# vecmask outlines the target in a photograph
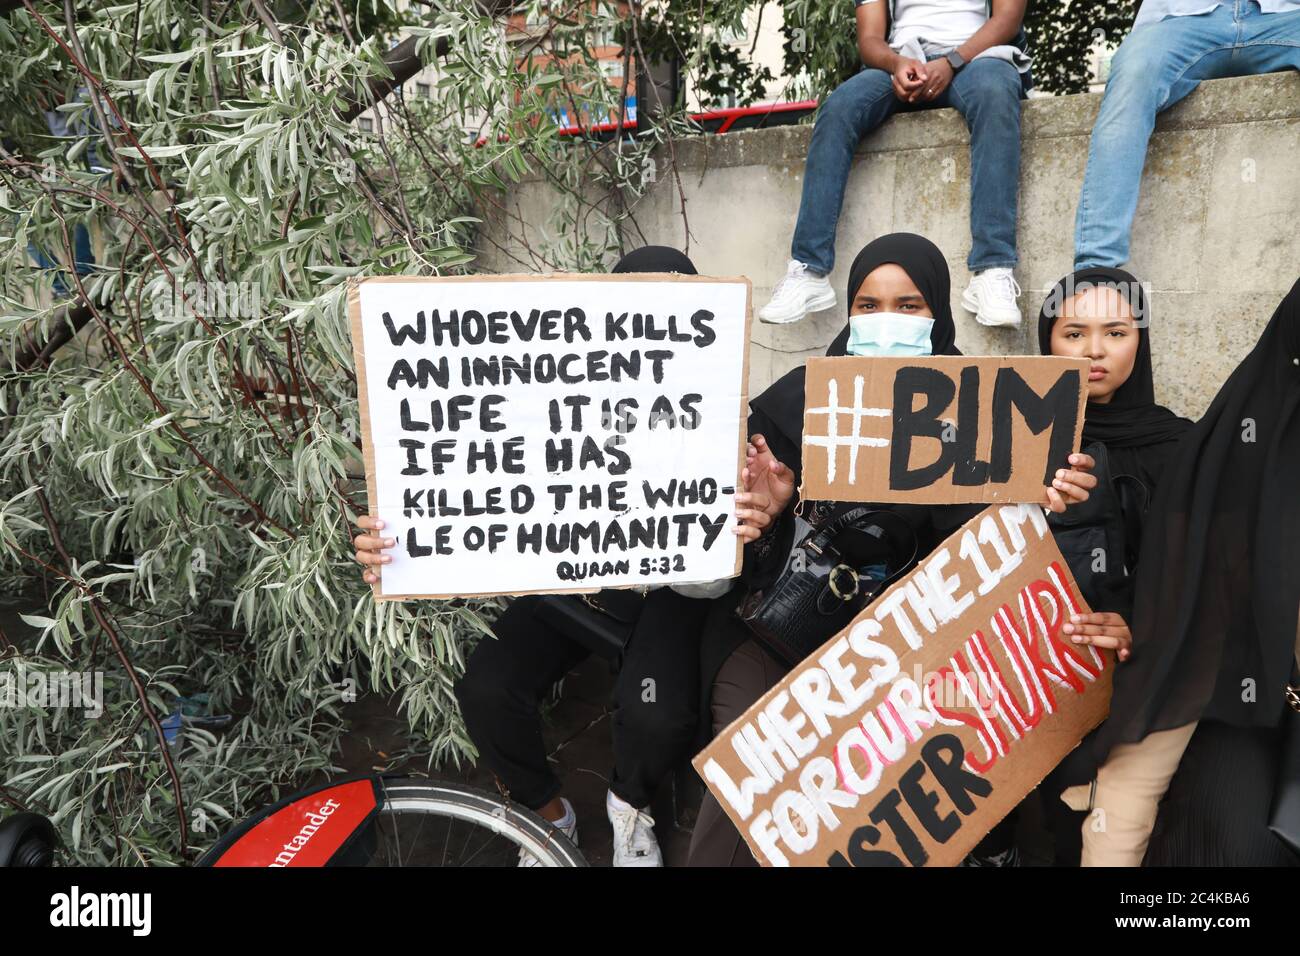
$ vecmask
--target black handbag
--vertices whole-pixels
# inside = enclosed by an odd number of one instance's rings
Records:
[[[537,605],[536,616],[597,655],[616,663],[620,660],[644,604],[644,595],[641,591],[624,589],[605,589],[591,594],[571,595],[543,595]]]
[[[1300,676],[1296,676],[1286,690],[1286,704],[1282,720],[1281,734],[1282,748],[1275,785],[1274,796],[1268,824],[1270,831],[1296,854],[1300,856]],[[1300,674],[1300,665],[1294,673]]]
[[[911,567],[917,555],[918,543],[911,526],[895,513],[858,506],[816,528],[795,514],[795,544],[778,579],[769,587],[751,592],[736,611],[765,648],[793,668],[851,622],[864,606]]]

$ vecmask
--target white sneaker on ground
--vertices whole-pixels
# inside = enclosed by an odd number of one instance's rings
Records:
[[[788,324],[800,321],[809,313],[832,308],[836,302],[836,296],[826,276],[819,276],[809,271],[806,264],[791,259],[786,275],[774,287],[771,299],[759,312],[760,321],[771,324]]]
[[[613,867],[663,867],[662,855],[653,829],[654,821],[647,813],[625,802],[610,791],[607,795],[607,814],[613,828]]]
[[[1022,292],[1010,268],[989,268],[973,276],[962,297],[962,305],[975,315],[980,324],[991,327],[1015,327],[1021,325],[1022,317],[1016,298]]]
[[[551,825],[576,846],[578,842],[576,815],[572,806],[566,798],[560,798],[565,810],[565,815],[558,821],[549,821]],[[526,850],[520,849],[518,867],[537,867],[543,864]]]

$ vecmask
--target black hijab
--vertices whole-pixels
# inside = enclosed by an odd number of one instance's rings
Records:
[[[628,273],[675,273],[691,275],[698,274],[695,266],[685,254],[674,248],[663,246],[646,246],[627,252],[610,271],[615,274]]]
[[[947,263],[939,249],[926,238],[911,233],[893,233],[875,239],[860,251],[851,266],[846,297],[846,309],[851,313],[854,298],[866,277],[879,266],[892,263],[904,269],[923,296],[933,316],[931,335],[931,353],[935,355],[960,355],[955,346],[955,327],[950,306],[950,276]],[[804,407],[805,369],[802,365],[786,374],[751,402],[751,408],[768,418],[794,449],[802,447]],[[826,356],[846,356],[850,330],[847,320],[845,326],[826,350]],[[791,460],[798,461],[798,454]]]
[[[1142,557],[1138,563],[1132,659],[1116,671],[1110,718],[1099,731],[1098,748],[1103,756],[1113,744],[1139,740],[1149,733],[1208,718],[1244,727],[1277,725],[1284,709],[1284,688],[1291,674],[1300,602],[1300,422],[1300,285],[1298,281],[1278,308],[1256,345],[1225,383],[1202,419],[1179,441],[1148,517]]]
[[[1191,422],[1155,402],[1151,352],[1148,328],[1151,322],[1150,307],[1141,285],[1131,273],[1115,268],[1093,267],[1076,271],[1060,280],[1048,293],[1040,310],[1038,332],[1041,355],[1050,355],[1052,329],[1065,301],[1088,288],[1111,287],[1126,299],[1136,322],[1139,342],[1133,368],[1128,378],[1113,394],[1109,403],[1086,403],[1082,441],[1084,446],[1098,441],[1106,446],[1115,474],[1136,476],[1150,492],[1158,484],[1176,439],[1191,426]]]

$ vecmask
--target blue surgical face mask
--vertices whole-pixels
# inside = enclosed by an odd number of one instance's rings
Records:
[[[922,356],[931,354],[930,334],[934,323],[933,318],[895,313],[873,313],[849,316],[850,333],[847,348],[848,355],[863,356]]]

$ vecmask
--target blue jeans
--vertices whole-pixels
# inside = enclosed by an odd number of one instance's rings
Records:
[[[895,97],[889,72],[867,67],[841,85],[820,105],[808,152],[801,202],[790,255],[820,275],[830,274],[835,258],[835,233],[851,164],[859,141],[895,113],[952,106],[963,115],[971,134],[971,250],[967,264],[972,271],[1016,265],[1016,217],[1020,159],[1020,101],[1025,93],[1020,73],[1009,62],[993,58],[975,59],[958,72],[947,89],[931,103],[905,104]]]
[[[1170,18],[1135,28],[1117,50],[1093,133],[1077,212],[1074,248],[1075,267],[1123,265],[1129,259],[1131,226],[1135,214],[1146,152],[1157,114],[1187,96],[1202,80],[1280,71],[1300,67],[1300,11],[1264,14],[1252,0],[1233,0],[1206,14]]]

